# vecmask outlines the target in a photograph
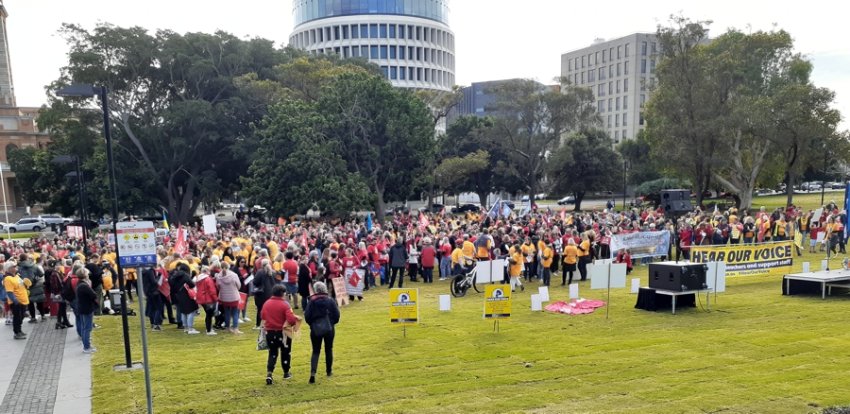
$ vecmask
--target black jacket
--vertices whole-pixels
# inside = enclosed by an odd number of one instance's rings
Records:
[[[275,284],[275,282],[273,274],[268,274],[263,268],[257,272],[252,282],[255,289],[262,289],[263,292],[255,291],[254,295],[264,301],[269,299],[272,295],[272,290]]]
[[[340,312],[335,300],[331,299],[327,294],[316,294],[311,297],[305,310],[304,317],[306,323],[312,327],[313,323],[326,316],[328,316],[332,325],[336,325],[340,319]]]
[[[96,294],[92,288],[86,283],[78,283],[76,291],[77,312],[81,314],[93,314],[98,307]]]
[[[391,267],[402,268],[407,267],[407,261],[408,255],[404,245],[400,243],[397,243],[391,247],[389,251],[389,263]]]
[[[191,298],[187,290],[187,285],[190,289],[196,287],[190,276],[186,272],[179,270],[175,270],[173,274],[169,276],[169,282],[171,282],[171,293],[173,303],[177,305],[179,312],[183,314],[188,314],[197,310],[198,306],[194,299]]]
[[[300,264],[298,274],[298,293],[303,297],[308,297],[310,294],[309,290],[312,280],[311,276],[310,271],[306,264]]]
[[[142,271],[143,282],[144,286],[145,296],[149,298],[156,296],[160,296],[159,286],[158,281],[160,276],[153,267],[149,267]]]
[[[91,281],[91,288],[95,289],[102,286],[102,278],[103,272],[102,267],[94,263],[86,263],[85,267],[90,273],[89,277]]]

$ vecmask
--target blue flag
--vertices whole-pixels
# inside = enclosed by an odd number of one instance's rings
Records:
[[[371,232],[373,227],[372,219],[371,217],[371,213],[367,213],[366,224],[366,228],[368,232]]]
[[[493,205],[489,211],[488,210],[487,216],[495,219],[498,215],[500,211],[499,211],[498,207],[500,204],[501,200],[497,200]]]
[[[845,190],[845,199],[844,208],[845,212],[844,225],[844,237],[846,240],[849,234],[850,236],[850,229],[848,229],[848,224],[850,215],[847,210],[850,205],[850,183],[847,183]]]

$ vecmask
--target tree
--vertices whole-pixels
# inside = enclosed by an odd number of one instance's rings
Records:
[[[490,166],[490,157],[488,152],[484,150],[479,150],[462,157],[453,157],[444,159],[437,167],[434,172],[434,176],[440,183],[442,189],[446,191],[458,194],[474,186],[474,178],[478,175],[487,172]],[[486,207],[486,192],[481,200],[483,205]],[[483,196],[479,193],[479,197]]]
[[[535,81],[522,79],[503,82],[495,87],[495,137],[509,156],[509,166],[513,175],[520,180],[532,200],[537,191],[544,174],[549,154],[556,149],[565,133],[599,122],[595,110],[593,93],[589,88],[581,88],[571,85],[563,78],[560,91],[553,90]]]
[[[641,130],[633,140],[624,140],[616,146],[616,150],[628,164],[628,183],[632,185],[637,185],[644,182],[654,180],[661,177],[659,170],[662,169],[659,162],[653,157],[651,145],[649,140],[646,136],[645,130]]]
[[[449,91],[441,91],[424,89],[415,91],[415,95],[424,102],[430,113],[433,123],[435,129],[439,131],[439,125],[445,122],[449,114],[459,103],[463,96],[462,88],[456,85]],[[428,190],[428,199],[427,208],[430,212],[432,206],[436,179],[434,172],[437,165],[440,161],[440,154],[436,150],[428,161],[428,165],[426,171],[429,173],[424,176]],[[482,203],[486,203],[485,199]]]
[[[242,179],[244,196],[253,202],[265,206],[275,215],[289,216],[304,213],[315,204],[322,211],[337,216],[345,216],[368,205],[372,197],[362,176],[348,172],[337,141],[328,138],[324,133],[327,121],[315,108],[316,104],[293,100],[287,100],[271,107],[269,115],[263,120],[257,132],[260,144],[257,157],[251,165],[247,176]]]
[[[613,148],[613,143],[609,136],[602,130],[595,129],[581,131],[569,137],[564,144],[554,153],[548,168],[549,177],[553,180],[555,190],[564,193],[573,193],[575,197],[575,210],[581,210],[581,203],[587,192],[591,191],[608,190],[617,185],[621,173],[622,161],[619,155]]]
[[[123,28],[101,23],[91,32],[75,25],[63,25],[62,33],[69,44],[69,62],[61,71],[61,77],[48,88],[52,95],[61,87],[75,82],[108,86],[116,157],[119,196],[122,200],[136,190],[141,188],[150,205],[164,206],[175,223],[186,223],[202,200],[215,200],[247,170],[248,161],[239,147],[250,133],[250,124],[259,122],[266,109],[256,96],[241,93],[235,81],[244,75],[255,74],[259,80],[271,76],[273,66],[284,62],[286,55],[274,49],[272,42],[261,39],[242,40],[223,32],[213,34],[189,33],[182,35],[166,30],[150,35],[143,27]],[[64,99],[79,113],[87,110],[92,100]]]
[[[660,47],[656,75],[658,83],[646,105],[645,113],[648,125],[648,134],[656,157],[667,160],[672,169],[684,176],[692,178],[699,205],[702,201],[702,193],[709,188],[719,153],[719,126],[716,121],[726,95],[717,91],[710,75],[711,62],[702,45],[708,40],[708,22],[694,22],[682,17],[671,17],[674,27],[659,27],[657,35]]]
[[[329,119],[328,135],[341,143],[342,153],[350,171],[360,174],[376,197],[375,207],[378,220],[384,220],[384,201],[387,196],[405,197],[409,195],[415,177],[422,174],[429,158],[435,150],[433,124],[425,104],[408,91],[394,88],[382,77],[361,73],[344,73],[322,88],[317,110]]]

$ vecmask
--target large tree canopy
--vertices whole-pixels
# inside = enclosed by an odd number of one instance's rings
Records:
[[[123,209],[162,206],[169,211],[171,220],[177,223],[187,222],[202,200],[212,201],[221,197],[247,169],[247,161],[238,147],[245,144],[252,124],[260,120],[265,111],[264,102],[238,88],[235,80],[248,73],[260,79],[271,76],[276,65],[290,59],[291,51],[277,51],[270,41],[260,39],[242,40],[224,32],[212,34],[190,33],[182,35],[169,31],[161,31],[153,35],[140,27],[123,28],[101,23],[92,32],[75,25],[63,25],[62,33],[69,45],[68,63],[61,71],[61,77],[49,87],[52,103],[43,116],[49,118],[64,105],[54,94],[62,86],[79,83],[106,85],[109,90],[110,118],[115,125],[113,129],[119,194]],[[64,98],[73,115],[90,110],[94,102],[90,99]],[[122,201],[139,191],[145,201],[130,207]],[[95,179],[106,174],[102,164]]]

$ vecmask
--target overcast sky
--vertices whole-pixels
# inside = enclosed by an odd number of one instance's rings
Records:
[[[696,20],[713,20],[712,33],[716,35],[731,27],[746,30],[769,30],[775,26],[790,31],[795,40],[796,48],[814,62],[814,80],[817,85],[830,88],[837,93],[837,106],[846,117],[850,110],[850,49],[840,30],[846,23],[846,15],[831,6],[778,0],[770,1],[740,1],[684,2],[676,0],[631,1],[627,0],[589,1],[554,0],[452,0],[451,4],[450,25],[456,36],[456,79],[461,86],[473,82],[520,77],[536,79],[547,83],[560,74],[560,53],[589,45],[596,38],[614,38],[635,32],[654,32],[658,24],[667,24],[670,14],[681,14]],[[122,26],[138,25],[150,29],[169,29],[179,32],[197,31],[210,32],[220,29],[241,36],[269,38],[284,46],[293,27],[291,0],[145,0],[1,0],[10,14],[7,24],[17,99],[20,106],[40,106],[44,101],[44,86],[57,78],[59,69],[66,63],[66,45],[56,32],[63,22],[77,23],[91,29],[97,22],[107,22]]]

